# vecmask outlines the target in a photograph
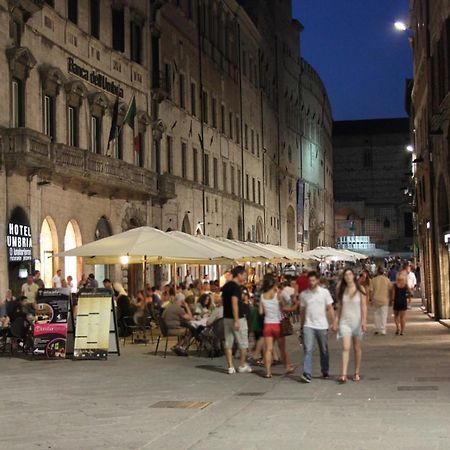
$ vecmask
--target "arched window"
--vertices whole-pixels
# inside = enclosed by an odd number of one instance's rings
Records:
[[[72,220],[67,223],[64,238],[64,251],[68,251],[81,245],[82,244],[81,235],[77,222]],[[79,262],[77,257],[64,257],[64,273],[65,277],[71,276],[73,280],[73,287],[72,292],[76,292],[76,289],[78,281],[81,277],[81,263]]]
[[[52,279],[55,272],[53,254],[58,253],[58,239],[56,226],[53,220],[49,215],[43,221],[41,228],[39,244],[40,243],[41,276],[41,277],[44,282],[45,286],[49,288],[52,287]]]

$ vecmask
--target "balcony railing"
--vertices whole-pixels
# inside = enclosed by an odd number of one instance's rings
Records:
[[[152,72],[152,92],[153,98],[159,102],[170,98],[172,93],[172,81],[170,75],[167,75],[163,72],[157,71]]]
[[[0,130],[0,136],[4,143],[5,164],[10,170],[25,171],[29,173],[38,173],[41,177],[46,177],[57,182],[60,177],[62,181],[76,179],[92,191],[105,194],[121,195],[132,198],[140,198],[144,199],[152,197],[162,202],[175,196],[175,187],[162,177],[162,181],[158,182],[158,175],[147,169],[136,166],[127,162],[88,151],[58,143],[52,143],[49,137],[33,130],[25,128]]]

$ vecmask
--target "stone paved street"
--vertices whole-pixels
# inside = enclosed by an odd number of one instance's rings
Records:
[[[364,380],[359,384],[338,385],[334,379],[326,381],[315,379],[311,385],[299,383],[299,372],[291,377],[275,376],[273,380],[266,380],[256,374],[228,376],[223,373],[223,359],[210,359],[193,356],[186,358],[169,355],[167,359],[149,354],[153,346],[127,345],[121,357],[112,357],[106,362],[36,361],[0,358],[1,405],[0,414],[0,448],[5,450],[22,449],[208,449],[331,449],[448,449],[450,440],[450,360],[449,355],[450,333],[447,328],[429,320],[417,306],[408,315],[409,322],[406,336],[394,336],[392,323],[387,337],[374,336],[372,328],[365,342],[363,372]],[[151,408],[157,401],[211,401],[209,406],[203,409]],[[331,336],[332,374],[338,376],[339,353],[336,338]],[[295,360],[301,359],[295,337],[290,337],[291,352]]]

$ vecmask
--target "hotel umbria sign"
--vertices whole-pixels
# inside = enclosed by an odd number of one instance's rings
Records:
[[[68,72],[73,74],[85,80],[94,85],[99,87],[108,92],[119,97],[123,98],[124,94],[123,89],[117,84],[110,80],[103,74],[95,70],[90,71],[84,67],[74,61],[73,57],[68,57]]]
[[[16,223],[11,221],[8,224],[6,240],[9,262],[23,262],[32,260],[32,239],[30,226]]]

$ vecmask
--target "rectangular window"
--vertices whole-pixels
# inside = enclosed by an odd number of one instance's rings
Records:
[[[213,187],[216,189],[218,189],[218,160],[217,158],[213,158]]]
[[[373,159],[372,150],[370,149],[366,149],[364,152],[364,157],[363,164],[365,168],[372,168],[373,164]]]
[[[24,104],[24,86],[23,81],[15,78],[12,81],[12,128],[25,127],[24,112],[25,111]]]
[[[185,98],[186,97],[185,92],[185,78],[184,74],[179,73],[179,103],[180,107],[184,109],[186,105],[184,104],[186,103]]]
[[[116,136],[117,136],[113,143],[113,157],[116,159],[122,160],[123,158],[123,137],[122,132],[121,134],[118,126],[116,129]]]
[[[54,140],[55,136],[55,101],[53,97],[44,94],[43,116],[44,126],[43,130],[45,134]]]
[[[242,188],[241,183],[242,185],[242,178],[241,171],[239,168],[237,171],[237,195],[240,196],[241,196],[242,192]]]
[[[69,106],[68,109],[68,146],[79,147],[79,119],[78,108],[72,107],[74,106]]]
[[[196,100],[196,87],[195,83],[191,82],[190,88],[191,104],[191,113],[194,117],[195,116],[197,115]]]
[[[249,147],[248,136],[248,127],[246,123],[244,126],[244,146],[247,151]]]
[[[154,169],[154,170],[157,174],[161,174],[161,147],[160,143],[161,141],[157,139],[153,140],[153,147],[154,151],[152,157],[152,165]]]
[[[100,26],[100,7],[99,9],[100,0],[90,0],[90,34],[94,37],[98,39],[99,38]]]
[[[139,64],[142,62],[142,29],[141,25],[131,20],[130,25],[130,56],[131,60]]]
[[[203,165],[203,184],[207,186],[209,186],[209,157],[206,153],[204,156]]]
[[[187,0],[187,11],[188,17],[191,21],[193,18],[193,0]]]
[[[236,192],[235,189],[235,170],[234,166],[231,166],[230,169],[230,174],[231,192],[234,196]]]
[[[75,24],[79,23],[78,22],[78,0],[68,0],[67,5],[67,14],[68,20]]]
[[[246,193],[246,199],[249,200],[250,198],[250,189],[249,176],[247,173],[245,176],[246,187],[245,185]]]
[[[217,102],[215,98],[213,96],[211,104],[212,116],[212,127],[217,128]]]
[[[138,142],[137,144],[137,148],[134,149],[134,162],[136,166],[140,167],[144,167],[145,161],[145,136],[143,132],[139,132],[136,138]]]
[[[124,52],[125,48],[124,41],[125,41],[124,34],[124,9],[116,9],[112,8],[112,43],[113,49],[120,52]]]
[[[172,73],[170,65],[167,63],[165,63],[164,68],[164,72],[165,86],[170,99],[171,97],[172,99]]]
[[[261,181],[258,181],[258,204],[262,205],[261,192]]]
[[[226,132],[226,128],[225,124],[226,120],[225,113],[225,107],[222,103],[221,108],[221,130],[222,134],[225,134]]]
[[[193,180],[194,182],[198,182],[199,179],[198,174],[198,150],[195,148],[193,148],[193,160],[192,158],[193,164]]]
[[[254,131],[252,128],[251,133],[251,150],[252,154],[255,154],[255,140]]]
[[[167,172],[170,174],[174,173],[173,172],[173,152],[172,141],[172,137],[168,136],[167,135],[166,142],[166,147],[167,167]]]
[[[233,139],[233,115],[231,111],[229,114],[229,138],[232,139]]]
[[[258,159],[260,156],[260,146],[259,135],[260,134],[256,133],[256,152]]]
[[[256,202],[256,189],[255,178],[252,178],[252,199],[255,204]]]
[[[91,152],[98,154],[102,153],[101,152],[101,120],[99,117],[95,116],[91,116],[91,133],[90,148]]]
[[[240,144],[241,137],[240,134],[240,120],[238,116],[237,115],[235,121],[236,127],[235,125],[236,136],[236,140],[237,144]]]
[[[207,124],[208,122],[208,95],[206,91],[203,91],[202,94],[202,121]]]
[[[187,144],[183,142],[181,144],[181,176],[186,179],[187,177]]]
[[[223,165],[223,191],[227,192],[228,188],[228,175],[227,164],[224,160]]]

